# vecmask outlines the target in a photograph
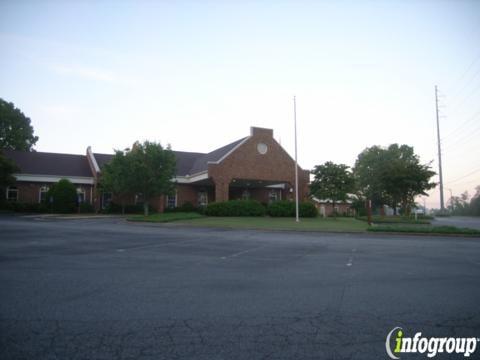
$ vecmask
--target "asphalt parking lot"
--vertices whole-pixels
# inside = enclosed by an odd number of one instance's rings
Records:
[[[438,217],[433,220],[431,224],[438,226],[454,226],[462,228],[467,228],[476,229],[480,230],[480,217],[457,216],[453,216],[449,217]]]
[[[408,336],[420,330],[425,336],[480,336],[480,238],[399,236],[245,231],[187,228],[129,224],[120,219],[82,220],[39,220],[14,217],[0,217],[0,359],[386,359],[385,340],[388,332],[399,325]]]

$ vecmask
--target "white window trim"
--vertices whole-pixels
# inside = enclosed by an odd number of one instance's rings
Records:
[[[11,190],[16,192],[16,197],[14,201],[18,201],[18,199],[19,191],[17,187],[14,187],[16,189],[11,189],[12,187],[8,186],[6,189],[6,200],[9,201],[13,201],[11,200],[10,200],[8,195]]]
[[[78,196],[79,194],[83,194],[83,202],[81,203],[85,203],[87,202],[86,199],[86,192],[84,188],[79,187],[78,186],[76,190],[77,194],[77,201],[80,203],[78,200]]]
[[[269,202],[274,202],[279,201],[279,193],[275,190],[277,189],[270,189],[269,192],[268,196],[269,198]],[[275,196],[275,200],[272,200],[271,197],[273,193]],[[280,201],[281,199],[281,194],[280,196]]]
[[[46,189],[47,194],[49,190],[49,187],[45,185],[43,186],[41,186],[39,190],[38,203],[41,203],[41,199],[42,189]]]
[[[174,208],[178,207],[177,206],[178,197],[177,194],[177,190],[175,190],[175,194],[173,196],[175,197],[175,201]],[[170,195],[167,195],[166,200],[166,208],[171,208],[167,205],[169,205],[169,199]]]
[[[197,197],[197,205],[200,206],[207,206],[208,204],[208,191],[199,191]],[[201,193],[205,193],[205,198],[206,200],[204,205],[200,204],[198,200],[198,195]]]

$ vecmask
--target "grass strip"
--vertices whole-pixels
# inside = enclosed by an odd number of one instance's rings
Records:
[[[396,225],[379,225],[368,228],[368,231],[373,232],[386,232],[409,233],[418,233],[433,234],[466,235],[471,235],[480,236],[480,230],[473,229],[467,228],[460,228],[453,226],[418,226]]]
[[[198,213],[192,212],[183,213],[179,212],[172,212],[170,213],[162,213],[152,214],[148,216],[140,215],[131,216],[127,218],[128,221],[147,222],[164,223],[185,220],[190,220],[194,219],[203,218],[204,216]]]

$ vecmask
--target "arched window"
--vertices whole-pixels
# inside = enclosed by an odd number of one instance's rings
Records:
[[[82,188],[77,188],[77,200],[78,204],[84,203],[85,201],[85,190]]]
[[[6,194],[6,199],[9,201],[15,202],[18,201],[18,191],[17,187],[11,186],[13,187],[7,187]]]
[[[277,190],[273,189],[272,188],[269,192],[269,203],[270,203],[274,202],[278,200],[278,194]]]
[[[49,187],[45,185],[39,189],[39,203],[46,203],[47,201],[47,196],[49,189]]]
[[[175,193],[170,195],[167,195],[166,200],[166,207],[170,209],[175,209],[173,208],[177,207],[177,194],[175,190]]]
[[[206,191],[199,191],[198,194],[198,206],[200,206],[202,207],[207,205],[208,203],[208,196]]]

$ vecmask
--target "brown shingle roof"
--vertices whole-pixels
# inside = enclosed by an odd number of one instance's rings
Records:
[[[85,155],[81,155],[41,152],[31,152],[8,150],[2,150],[6,157],[14,161],[20,169],[21,173],[26,174],[68,176],[73,176],[92,177],[92,173]],[[176,175],[181,176],[191,175],[208,170],[208,162],[219,160],[245,139],[243,138],[208,153],[173,151],[175,155],[177,164]],[[114,154],[108,154],[94,153],[94,156],[100,169],[113,158]]]
[[[68,176],[93,177],[85,155],[81,155],[41,152],[33,152],[9,150],[2,150],[2,153],[8,158],[15,162],[20,169],[20,173],[26,174],[45,175]]]
[[[213,161],[217,161],[219,160],[236,146],[246,138],[243,138],[208,153],[189,152],[181,151],[173,151],[176,158],[176,176],[182,176],[191,175],[208,170],[208,162]],[[101,169],[104,164],[109,162],[113,158],[113,154],[104,154],[94,153],[94,156],[100,169]]]

